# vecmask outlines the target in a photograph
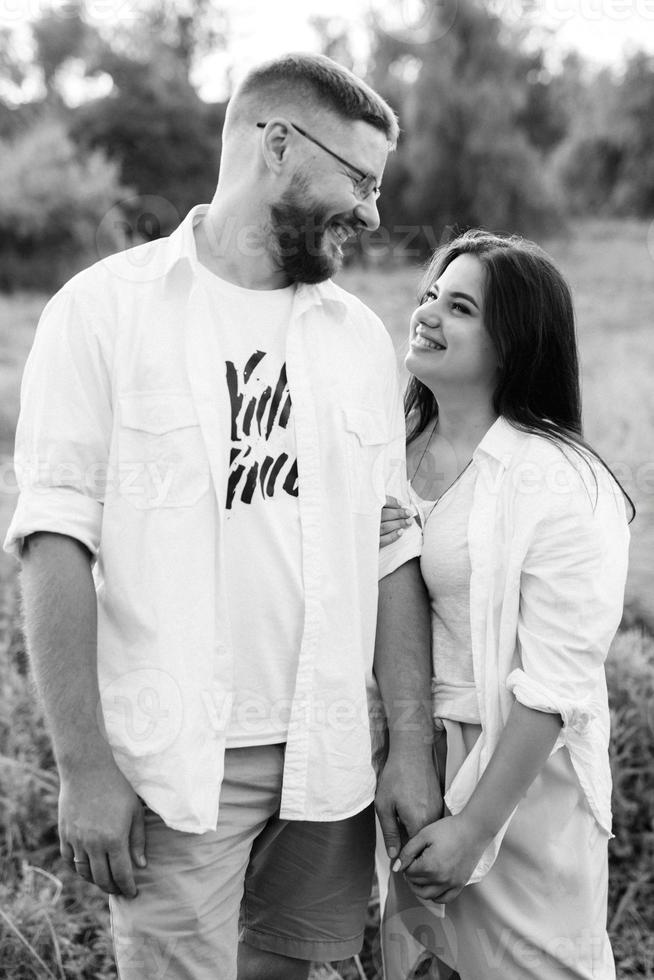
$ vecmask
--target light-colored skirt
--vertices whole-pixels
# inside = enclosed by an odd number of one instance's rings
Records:
[[[382,838],[378,831],[377,864],[382,912],[382,948],[386,980],[405,980],[426,950],[435,954],[441,966],[428,975],[446,980],[457,973],[462,980],[615,980],[614,962],[606,930],[608,879],[607,838],[592,817],[565,747],[552,755],[514,813],[493,868],[481,882],[467,887],[447,906],[420,900],[410,889],[403,875],[391,873]],[[437,752],[445,767],[444,787],[448,786],[479,735],[480,726],[445,720]]]

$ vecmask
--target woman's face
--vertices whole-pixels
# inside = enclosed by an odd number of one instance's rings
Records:
[[[410,349],[405,361],[406,368],[435,393],[445,386],[485,386],[491,394],[495,386],[498,358],[491,339],[485,327],[483,303],[484,299],[485,271],[479,259],[472,255],[463,254],[454,259],[430,287],[421,304],[413,313],[410,323]]]

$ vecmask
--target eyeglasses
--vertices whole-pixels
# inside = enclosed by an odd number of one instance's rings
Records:
[[[376,201],[380,194],[380,189],[377,184],[377,178],[372,174],[367,174],[330,149],[299,126],[291,122],[290,125],[301,135],[319,147],[353,172],[358,175],[358,179],[353,180],[355,196],[362,201],[373,194]],[[263,122],[257,122],[257,127],[263,129],[268,124]]]

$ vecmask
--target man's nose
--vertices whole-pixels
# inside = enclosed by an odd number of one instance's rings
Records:
[[[376,201],[373,192],[368,197],[358,203],[354,210],[356,216],[367,231],[374,231],[380,226],[380,219]]]

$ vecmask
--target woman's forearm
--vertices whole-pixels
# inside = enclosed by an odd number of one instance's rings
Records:
[[[494,753],[476,788],[462,812],[467,822],[474,828],[475,835],[483,839],[490,840],[498,833],[546,762],[562,728],[562,716],[534,710],[515,701]]]

